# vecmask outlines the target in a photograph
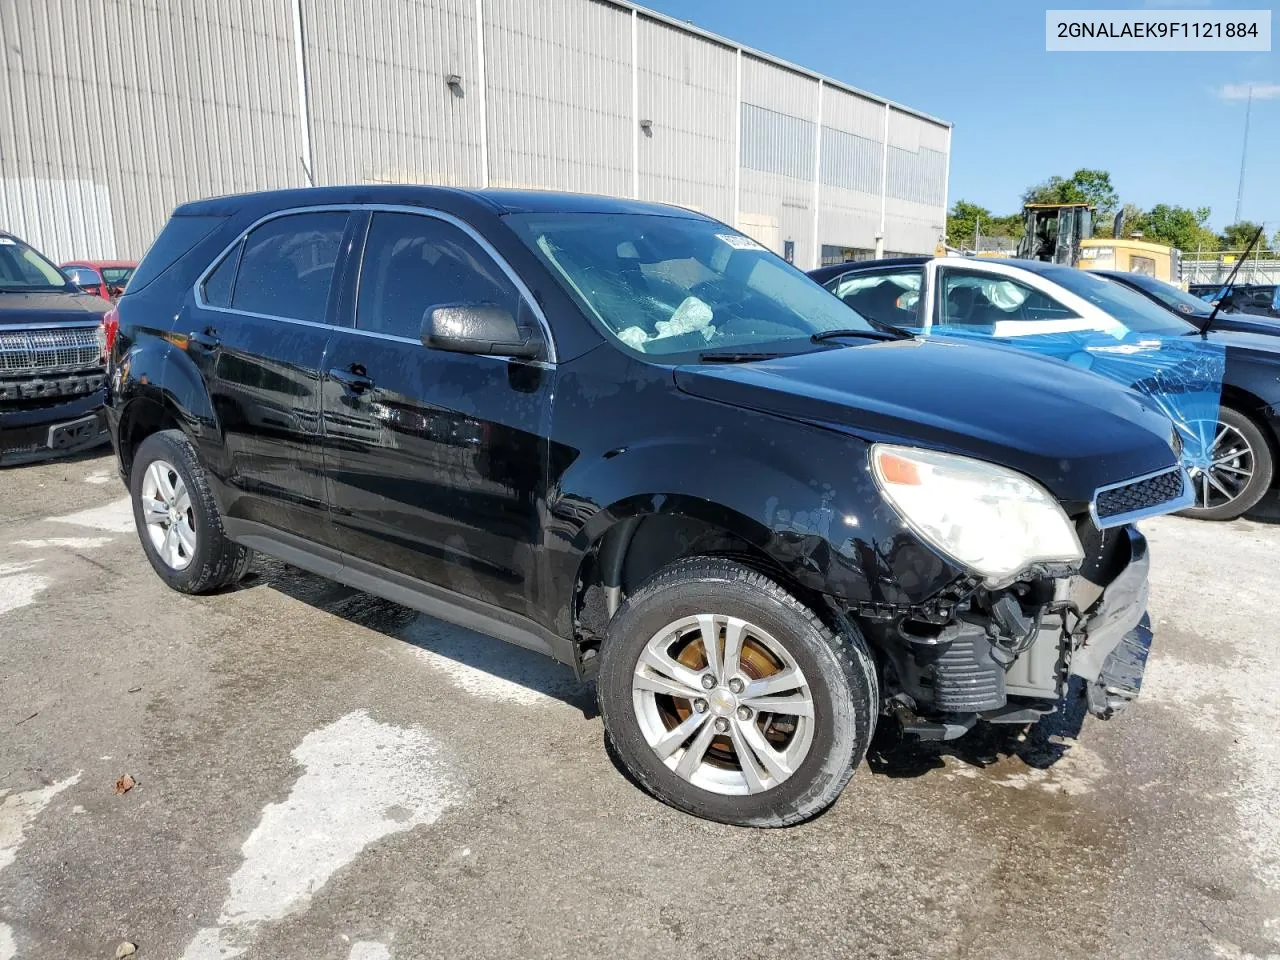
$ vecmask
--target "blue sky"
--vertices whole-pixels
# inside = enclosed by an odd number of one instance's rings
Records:
[[[868,2],[859,0],[642,0],[646,6],[955,123],[949,199],[969,199],[1002,214],[1017,210],[1022,189],[1034,182],[1083,167],[1107,168],[1122,200],[1147,208],[1159,202],[1212,208],[1211,224],[1218,228],[1233,220],[1245,113],[1243,85],[1255,84],[1242,217],[1267,221],[1269,235],[1280,226],[1280,52],[1246,53],[1049,53],[1044,50],[1046,8],[1142,9],[1142,4],[1117,0],[1039,4],[1018,0]],[[1146,8],[1208,8],[1214,3],[1149,0]],[[1223,0],[1219,9],[1268,8],[1254,0]]]

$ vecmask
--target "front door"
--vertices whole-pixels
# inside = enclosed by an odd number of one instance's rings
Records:
[[[345,210],[289,214],[267,221],[250,232],[204,279],[186,331],[188,354],[202,369],[214,410],[222,444],[208,443],[214,479],[222,485],[222,502],[229,518],[259,522],[322,543],[330,540],[320,432],[320,386],[324,352],[332,330],[331,288],[349,216]]]
[[[495,260],[460,225],[429,215],[383,211],[372,213],[363,249],[353,327],[334,334],[327,357],[323,394],[326,466],[333,523],[342,549],[356,558],[532,617],[536,610],[535,552],[541,544],[547,475],[547,432],[555,371],[549,364],[427,349],[421,342],[421,320],[433,305],[484,302],[505,307],[516,317],[526,316],[519,292]]]

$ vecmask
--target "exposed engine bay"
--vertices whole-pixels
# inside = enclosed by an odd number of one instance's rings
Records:
[[[1146,541],[1132,524],[1100,531],[1086,518],[1077,525],[1086,558],[1078,571],[1037,569],[999,591],[977,588],[955,605],[948,623],[930,623],[908,618],[861,620],[868,639],[883,655],[885,707],[906,732],[922,739],[951,739],[965,734],[979,719],[995,723],[1030,723],[1060,707],[1072,676],[1081,678],[1090,713],[1107,720],[1138,696],[1152,635],[1146,613],[1148,560]]]

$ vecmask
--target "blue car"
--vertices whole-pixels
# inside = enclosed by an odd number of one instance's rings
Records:
[[[1170,417],[1183,443],[1183,463],[1196,492],[1196,503],[1183,515],[1212,520],[1231,520],[1254,508],[1271,486],[1280,436],[1280,338],[1265,333],[1219,328],[1219,318],[1206,336],[1188,316],[1180,316],[1142,294],[1098,273],[1039,261],[949,257],[912,257],[832,265],[810,272],[812,277],[864,315],[923,336],[996,341],[1019,353],[1032,354],[1084,368],[1144,393]]]

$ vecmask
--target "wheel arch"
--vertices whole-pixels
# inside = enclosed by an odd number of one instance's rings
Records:
[[[1267,415],[1272,406],[1249,390],[1236,385],[1223,383],[1220,404],[1234,410],[1249,419],[1261,432],[1268,446],[1273,462],[1280,458],[1280,437],[1277,433],[1280,423]]]
[[[119,361],[121,373],[114,404],[118,412],[117,443],[121,467],[127,477],[137,447],[151,434],[164,429],[181,429],[199,449],[201,438],[218,434],[217,418],[201,375],[184,350],[167,340],[136,345]]]
[[[579,560],[572,598],[572,621],[580,656],[585,664],[593,656],[622,600],[653,574],[679,560],[696,556],[730,557],[772,579],[815,612],[827,618],[831,612],[820,592],[802,581],[778,554],[775,532],[756,519],[712,501],[676,495],[632,499],[600,512],[581,532],[586,545]]]

